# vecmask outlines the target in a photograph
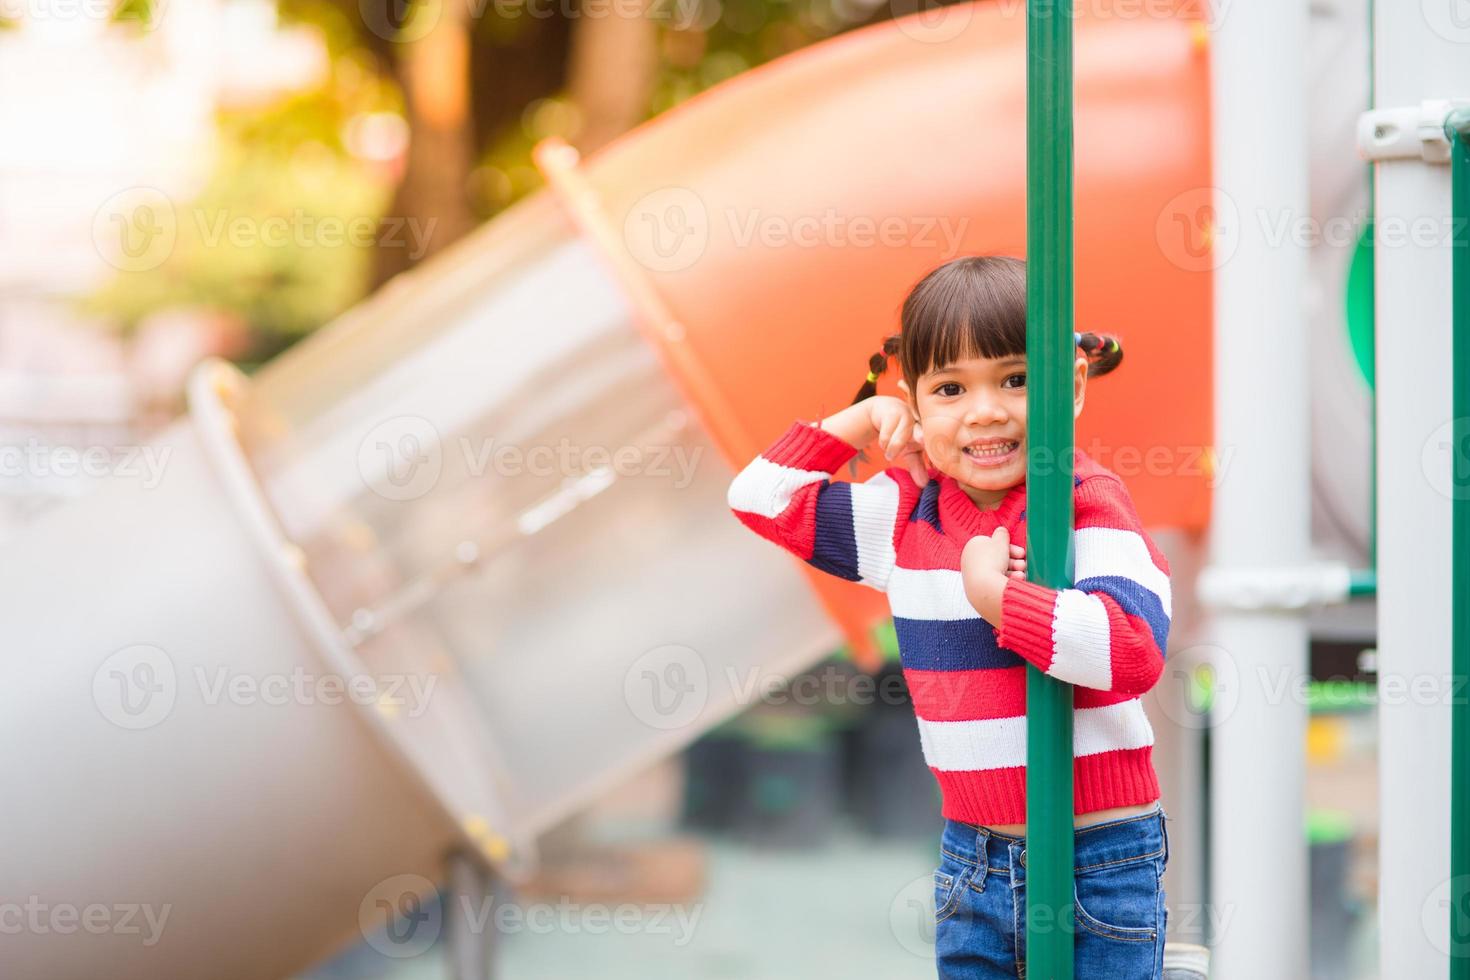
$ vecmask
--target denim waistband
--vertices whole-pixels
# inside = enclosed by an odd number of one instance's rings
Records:
[[[1168,849],[1164,810],[1157,808],[1150,812],[1089,825],[1074,829],[1074,868],[1079,872],[1140,860],[1161,859],[1167,863]],[[1026,838],[996,832],[980,826],[946,818],[941,837],[941,850],[944,855],[959,862],[980,868],[986,873],[1005,873],[1015,885],[1025,880]]]

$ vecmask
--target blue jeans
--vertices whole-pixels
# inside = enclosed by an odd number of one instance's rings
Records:
[[[1169,853],[1164,812],[1156,811],[1075,829],[1075,899],[1074,958],[1076,980],[1148,980],[1161,977],[1167,912],[1162,877]],[[964,822],[946,819],[941,838],[941,862],[935,873],[935,951],[941,980],[989,980],[993,978],[1025,978],[1025,839],[998,833]]]

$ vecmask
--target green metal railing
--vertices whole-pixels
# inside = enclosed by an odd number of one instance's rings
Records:
[[[1470,980],[1470,846],[1466,825],[1470,818],[1470,710],[1465,701],[1464,680],[1470,673],[1470,535],[1470,431],[1470,233],[1465,226],[1470,222],[1470,108],[1451,112],[1444,127],[1451,144],[1452,220],[1452,357],[1453,413],[1451,455],[1452,487],[1452,699],[1449,972],[1451,980]]]
[[[1027,0],[1027,404],[1028,408],[1027,567],[1030,580],[1058,590],[1073,585],[1073,364],[1076,350],[1073,332],[1073,163],[1072,20],[1070,6],[1056,0]],[[1073,976],[1073,693],[1071,687],[1027,666],[1026,973],[1037,980],[1070,980]]]

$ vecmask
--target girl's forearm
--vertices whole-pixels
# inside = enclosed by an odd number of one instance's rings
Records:
[[[859,450],[863,449],[877,437],[878,433],[871,420],[867,398],[823,419],[819,424],[819,428],[831,433]]]

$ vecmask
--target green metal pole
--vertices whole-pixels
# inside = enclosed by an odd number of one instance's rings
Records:
[[[1466,705],[1465,681],[1470,672],[1470,233],[1465,226],[1470,220],[1470,110],[1457,110],[1446,120],[1446,132],[1451,142],[1452,220],[1452,358],[1453,412],[1451,458],[1452,478],[1452,698],[1449,974],[1452,980],[1470,980],[1470,847],[1466,824],[1470,819],[1470,711]]]
[[[1057,589],[1071,587],[1073,572],[1073,408],[1072,367],[1076,354],[1073,332],[1073,178],[1072,21],[1069,0],[1027,0],[1027,402],[1028,408],[1027,567],[1030,580]],[[1027,672],[1026,976],[1040,980],[1070,980],[1073,976],[1073,691],[1030,665]]]

